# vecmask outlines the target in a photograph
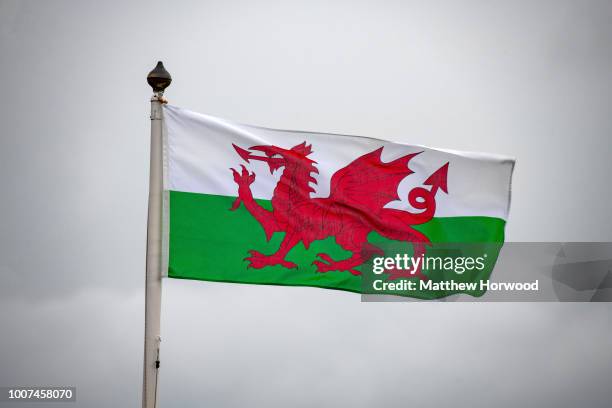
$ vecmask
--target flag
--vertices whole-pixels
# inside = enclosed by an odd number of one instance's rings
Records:
[[[171,278],[241,283],[320,287],[366,293],[364,282],[375,278],[385,282],[417,281],[430,282],[455,274],[458,280],[471,281],[489,276],[499,250],[498,244],[486,261],[487,268],[467,272],[450,271],[441,264],[449,259],[455,261],[473,249],[448,252],[447,243],[503,243],[510,198],[510,184],[514,161],[510,158],[487,154],[462,152],[396,143],[373,138],[300,131],[279,130],[246,125],[165,105],[164,110],[164,214],[165,274]],[[462,290],[435,290],[430,287],[409,295],[424,298],[442,297]],[[380,260],[410,254],[411,263],[382,265]],[[426,260],[436,254],[441,261],[430,266]]]

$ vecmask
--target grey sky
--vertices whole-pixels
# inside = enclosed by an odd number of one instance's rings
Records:
[[[0,153],[0,384],[73,384],[79,386],[78,407],[138,406],[140,397],[150,90],[144,76],[161,58],[175,80],[166,93],[172,104],[250,124],[371,136],[439,147],[500,153],[517,157],[507,238],[511,241],[611,241],[612,153],[612,4],[607,1],[223,1],[125,2],[0,0],[0,87],[2,94]],[[612,322],[610,305],[578,304],[362,304],[356,295],[306,288],[279,288],[167,280],[163,299],[161,406],[241,407],[246,406],[501,406],[608,407],[612,398]]]

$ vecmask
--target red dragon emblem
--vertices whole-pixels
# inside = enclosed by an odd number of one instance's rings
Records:
[[[432,174],[423,184],[431,188],[415,187],[408,193],[408,201],[413,208],[422,211],[418,213],[383,207],[398,198],[398,185],[406,177],[413,173],[408,166],[410,160],[421,152],[409,154],[387,163],[381,161],[382,147],[358,158],[332,175],[329,198],[311,198],[309,194],[315,191],[311,185],[318,184],[312,173],[317,174],[316,162],[307,157],[312,153],[312,146],[304,142],[289,149],[273,146],[252,146],[248,150],[232,145],[244,161],[257,160],[267,162],[271,173],[283,167],[283,173],[273,192],[272,210],[265,209],[254,200],[250,187],[256,176],[242,165],[241,173],[232,168],[233,177],[238,186],[238,196],[230,210],[235,211],[242,204],[261,225],[268,241],[275,232],[286,232],[277,253],[266,255],[251,249],[247,258],[250,267],[258,269],[277,264],[287,268],[297,268],[296,264],[285,259],[289,251],[301,241],[306,248],[314,241],[334,236],[337,244],[353,254],[348,258],[337,260],[324,253],[319,253],[313,264],[320,273],[332,271],[347,271],[355,275],[362,274],[356,268],[375,255],[384,255],[384,251],[368,242],[368,234],[373,231],[389,239],[412,243],[415,257],[423,256],[430,241],[428,237],[410,226],[426,223],[433,218],[436,208],[435,196],[438,188],[448,194],[447,183],[448,162]],[[420,266],[413,270],[387,270],[390,279],[415,276],[426,280]],[[249,151],[260,151],[266,156],[258,156]]]

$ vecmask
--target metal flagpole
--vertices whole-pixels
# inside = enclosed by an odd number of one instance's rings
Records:
[[[160,60],[157,65],[147,76],[147,82],[153,89],[154,94],[151,98],[151,117],[150,171],[149,184],[147,235],[146,264],[145,323],[142,408],[157,408],[157,388],[159,367],[161,295],[162,233],[162,209],[163,191],[162,182],[163,178],[162,169],[162,104],[166,102],[163,97],[163,91],[171,84],[171,76],[165,69]]]

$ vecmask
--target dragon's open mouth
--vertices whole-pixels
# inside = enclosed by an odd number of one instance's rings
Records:
[[[251,160],[257,160],[265,162],[269,165],[270,173],[273,174],[276,170],[285,165],[285,160],[279,152],[277,147],[271,146],[255,146],[251,147],[247,150],[239,147],[233,144],[234,149],[235,149],[242,159],[246,161],[247,163]],[[265,154],[265,156],[261,156],[255,155],[248,150],[255,151],[259,151]]]

